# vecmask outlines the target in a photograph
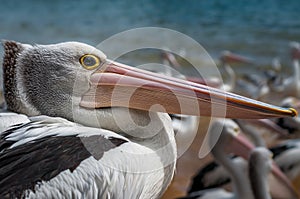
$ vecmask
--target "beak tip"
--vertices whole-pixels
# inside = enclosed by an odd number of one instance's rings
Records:
[[[297,109],[296,111],[294,108],[290,108],[288,109],[292,112],[291,116],[293,117],[297,117],[298,115]]]

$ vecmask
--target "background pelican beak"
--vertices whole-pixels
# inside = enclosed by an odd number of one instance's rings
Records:
[[[280,197],[278,198],[299,198],[298,194],[294,187],[292,185],[288,178],[286,176],[280,169],[274,161],[273,162],[271,170],[272,173],[271,180],[269,180],[270,184],[269,186],[273,188],[270,189],[271,194],[275,196],[275,195]]]
[[[223,91],[203,85],[146,71],[108,60],[90,77],[91,89],[83,95],[80,105],[86,108],[121,107],[125,107],[149,111],[165,112],[175,114],[181,114],[201,116],[228,117],[226,118],[246,118],[250,119],[276,117],[294,116],[298,113],[293,109],[282,108]]]
[[[242,157],[247,160],[249,157],[250,152],[256,147],[241,133],[236,133],[238,134],[233,134],[231,138],[230,144],[225,147],[224,149],[226,152],[227,153],[232,153],[241,157]]]
[[[228,51],[225,51],[221,54],[223,54],[221,58],[222,61],[226,63],[238,63],[249,64],[253,64],[253,63],[249,58],[239,55],[232,53]]]

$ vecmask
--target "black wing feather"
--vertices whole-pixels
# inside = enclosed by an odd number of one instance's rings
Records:
[[[114,137],[106,138],[100,135],[96,135],[85,138],[81,137],[75,136],[52,136],[46,137],[18,146],[8,149],[3,150],[3,146],[11,146],[12,141],[0,140],[0,143],[8,142],[2,146],[2,151],[0,154],[0,198],[20,198],[24,197],[24,193],[28,189],[34,190],[35,185],[42,181],[48,181],[63,171],[68,169],[71,171],[75,170],[80,163],[91,156],[93,156],[97,159],[100,159],[103,155],[103,153],[128,141]]]

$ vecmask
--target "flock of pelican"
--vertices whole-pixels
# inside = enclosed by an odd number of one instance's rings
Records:
[[[222,136],[237,132],[241,132],[255,145],[248,155],[244,157],[235,153],[225,154],[223,145],[219,143],[213,146],[212,153],[215,160],[207,164],[201,168],[192,180],[186,197],[181,197],[186,199],[205,198],[299,198],[298,194],[300,174],[300,149],[299,134],[300,122],[299,117],[283,117],[285,118],[250,120],[237,119],[231,120],[227,119],[221,124],[223,125]],[[253,64],[251,60],[245,57],[226,51],[222,52],[220,60],[220,68],[223,68],[228,80],[224,85],[216,85],[221,89],[250,96],[257,99],[269,100],[279,103],[283,107],[292,107],[299,111],[300,105],[300,101],[297,99],[299,94],[297,90],[299,86],[300,78],[299,74],[300,44],[293,41],[290,45],[291,49],[292,75],[284,78],[279,72],[278,59],[274,64],[272,70],[264,71],[264,79],[260,79],[256,76],[252,77],[248,74],[244,75],[244,79],[238,79],[238,76],[230,64]],[[271,166],[277,165],[281,170],[279,176],[284,176],[281,180],[288,183],[293,182],[293,187],[288,185],[285,189],[270,177]],[[220,124],[221,120],[215,120],[209,133],[210,139],[215,140],[213,137],[215,130]],[[174,62],[175,58],[167,58],[175,56],[168,52],[164,52],[165,56],[171,66],[180,64]],[[264,130],[274,135],[267,134],[268,137],[273,137],[270,142],[270,138],[264,138]],[[186,119],[181,122],[184,127],[187,119],[192,121],[194,118]],[[253,157],[251,153],[256,154],[257,157]],[[183,134],[188,133],[183,130]],[[231,142],[226,141],[228,145]],[[226,139],[221,137],[220,140]],[[234,191],[229,193],[228,190]]]
[[[175,133],[189,132],[190,128],[175,127],[179,117],[186,117],[189,126],[197,126],[188,119],[195,120],[195,116],[224,117],[232,119],[216,119],[210,129],[209,136],[213,154],[217,162],[224,167],[222,175],[229,176],[227,181],[232,181],[234,189],[231,193],[216,186],[212,189],[194,189],[187,198],[268,198],[273,197],[298,198],[297,193],[292,186],[289,179],[296,171],[285,173],[285,161],[279,161],[283,156],[291,151],[282,149],[298,150],[297,141],[282,143],[269,152],[262,143],[257,148],[239,131],[244,131],[241,123],[254,119],[261,125],[265,125],[273,130],[278,127],[280,131],[291,122],[296,120],[297,108],[287,108],[272,105],[235,94],[232,87],[227,91],[209,87],[200,83],[134,68],[108,59],[104,53],[89,45],[77,42],[70,42],[48,45],[32,45],[9,41],[4,41],[3,76],[3,88],[5,104],[0,115],[0,198],[160,198],[171,183],[176,168],[177,152]],[[230,153],[242,158],[236,162],[228,157]],[[290,84],[284,80],[282,84],[284,92]],[[212,107],[226,110],[225,114],[220,111],[212,111]],[[239,60],[232,56],[222,61]],[[294,127],[286,132],[296,135]],[[215,133],[216,129],[222,129],[221,136]],[[272,120],[277,126],[267,125]],[[272,176],[272,180],[267,179],[268,174]],[[274,118],[267,122],[265,118]],[[300,53],[294,53],[297,58]]]
[[[274,99],[274,97],[280,100],[289,97],[293,97],[300,98],[300,85],[299,81],[300,77],[300,68],[299,64],[300,54],[300,44],[297,42],[292,42],[290,43],[291,71],[291,75],[283,76],[284,72],[281,68],[281,65],[278,59],[274,59],[272,65],[272,69],[264,71],[262,75],[259,76],[254,74],[244,74],[244,78],[238,79],[237,75],[230,65],[231,64],[248,64],[257,65],[257,63],[246,57],[234,54],[228,51],[223,52],[221,58],[221,62],[224,63],[224,67],[230,80],[231,80],[227,90],[233,92],[241,94],[248,96],[254,99],[265,101],[269,101],[279,103],[280,101]]]

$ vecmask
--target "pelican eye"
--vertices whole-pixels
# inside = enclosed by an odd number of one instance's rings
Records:
[[[89,54],[85,54],[87,55],[83,55],[79,60],[81,65],[85,68],[89,70],[92,70],[96,68],[100,65],[100,60],[97,56]]]
[[[236,127],[233,129],[234,133],[234,134],[238,135],[239,133],[239,129],[240,128]]]

